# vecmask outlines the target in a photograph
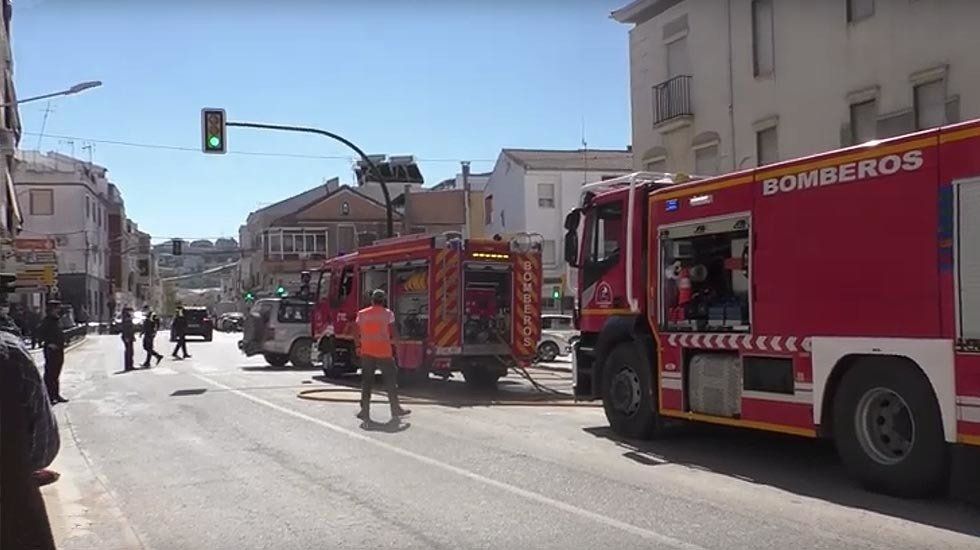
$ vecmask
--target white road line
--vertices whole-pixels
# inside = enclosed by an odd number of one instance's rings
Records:
[[[196,378],[223,390],[282,413],[310,422],[335,432],[417,461],[427,465],[436,467],[469,479],[554,508],[662,544],[677,548],[689,550],[707,550],[702,547],[692,543],[685,542],[661,533],[647,529],[600,514],[518,487],[479,474],[408,450],[367,436],[351,430],[268,401],[195,373],[188,373]]]

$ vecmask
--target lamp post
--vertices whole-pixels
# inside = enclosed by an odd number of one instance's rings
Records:
[[[0,107],[5,107],[11,105],[18,105],[24,103],[61,96],[74,95],[89,89],[102,86],[102,81],[88,81],[76,84],[65,90],[21,99],[14,102],[7,102],[0,104]]]

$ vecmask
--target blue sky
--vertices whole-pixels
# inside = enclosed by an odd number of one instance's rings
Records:
[[[589,148],[623,147],[629,142],[628,29],[607,17],[626,0],[350,1],[281,0],[273,3],[254,0],[17,0],[12,25],[16,85],[21,98],[63,89],[79,81],[103,80],[104,87],[52,101],[40,147],[88,159],[90,143],[93,161],[109,168],[110,177],[123,191],[128,215],[156,238],[233,236],[250,211],[321,183],[324,177],[340,176],[342,182],[351,182],[351,152],[325,138],[230,128],[229,151],[326,156],[334,158],[297,158],[245,154],[205,155],[199,152],[201,107],[225,107],[231,120],[310,125],[338,132],[372,153],[413,154],[420,160],[428,184],[456,174],[459,160],[473,160],[473,171],[489,170],[501,147],[579,148],[584,124]],[[37,149],[46,104],[42,101],[22,105],[23,149]],[[89,141],[115,141],[183,147],[191,151],[127,146]]]

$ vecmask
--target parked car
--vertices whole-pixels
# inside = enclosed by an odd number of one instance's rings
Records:
[[[310,318],[312,307],[310,302],[293,298],[267,298],[256,301],[245,321],[243,338],[239,343],[239,348],[246,356],[263,355],[267,363],[275,367],[282,367],[289,363],[298,368],[308,368],[312,366],[312,346]]]
[[[239,312],[230,312],[220,315],[215,323],[215,328],[220,331],[226,332],[241,331],[243,328],[245,316]]]
[[[183,309],[187,322],[186,336],[199,336],[203,337],[205,341],[212,341],[213,337],[213,322],[206,307],[197,307],[185,306]],[[176,339],[172,326],[170,332],[170,339],[173,343]]]
[[[572,316],[559,314],[543,314],[542,319],[542,331],[537,350],[539,361],[549,362],[558,357],[570,354],[572,346],[579,336],[578,331],[574,328]]]

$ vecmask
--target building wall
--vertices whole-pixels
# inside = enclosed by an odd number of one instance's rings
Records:
[[[972,27],[961,22],[980,20],[980,2],[941,2],[934,0],[873,1],[873,15],[849,23],[847,1],[772,0],[771,41],[762,41],[763,34],[753,31],[753,1],[703,2],[684,0],[632,28],[630,32],[632,128],[637,168],[645,168],[651,159],[666,153],[666,170],[696,173],[695,146],[717,139],[719,172],[758,165],[757,131],[775,125],[778,160],[799,157],[852,144],[851,105],[873,99],[875,137],[887,137],[915,129],[914,89],[917,84],[939,79],[944,90],[945,123],[980,116],[980,59],[972,53],[976,42]],[[656,126],[653,87],[668,79],[669,43],[680,37],[686,39],[692,117],[679,117]],[[755,75],[753,38],[772,45],[772,73]],[[650,1],[649,5],[675,3]]]
[[[59,285],[63,300],[71,302],[79,319],[83,309],[92,319],[107,317],[111,291],[109,287],[110,267],[109,232],[109,185],[104,168],[55,153],[44,154],[29,152],[18,152],[14,172],[14,184],[24,219],[22,233],[24,237],[49,236],[55,239],[58,259]],[[53,212],[49,216],[31,212],[31,190],[50,190],[53,201]]]
[[[486,229],[487,235],[502,234],[512,232],[523,231],[526,226],[526,192],[524,188],[525,171],[521,166],[502,153],[498,158],[484,190],[485,203],[492,206],[489,213],[485,212]]]
[[[0,151],[0,272],[13,272],[12,265],[8,265],[7,257],[12,249],[8,240],[16,236],[20,228],[20,221],[18,214],[16,193],[7,183],[11,181],[14,150],[18,144],[21,131],[18,109],[15,104],[0,109],[0,132],[4,132],[9,137],[7,147]],[[0,24],[0,103],[14,103],[16,99],[13,75],[14,70],[9,31],[10,23],[11,5],[9,0],[2,0],[2,24]]]

